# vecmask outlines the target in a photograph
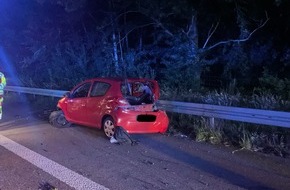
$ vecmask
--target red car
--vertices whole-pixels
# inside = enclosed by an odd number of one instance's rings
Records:
[[[102,129],[107,137],[113,137],[115,126],[121,126],[129,133],[163,133],[167,131],[169,121],[167,115],[164,111],[157,109],[154,103],[160,96],[158,83],[155,80],[131,78],[126,79],[110,78],[94,78],[82,82],[75,87],[62,98],[58,102],[57,106],[59,110],[51,113],[50,118],[50,122],[57,127],[66,127],[73,123],[90,127]]]

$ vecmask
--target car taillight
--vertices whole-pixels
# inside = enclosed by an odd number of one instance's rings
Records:
[[[118,102],[119,103],[117,107],[115,108],[118,109],[122,109],[124,111],[128,111],[135,110],[135,107],[130,105],[128,101],[125,99],[119,99]]]
[[[152,111],[156,112],[157,110],[158,112],[158,109],[155,103],[152,105]]]

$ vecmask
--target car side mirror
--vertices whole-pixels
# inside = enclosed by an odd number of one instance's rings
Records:
[[[62,96],[66,97],[71,98],[71,93],[69,92],[67,92]]]

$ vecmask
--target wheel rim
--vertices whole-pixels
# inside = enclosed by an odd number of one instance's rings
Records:
[[[112,137],[114,134],[114,128],[115,130],[114,125],[113,121],[112,121],[109,119],[104,122],[104,126],[102,127],[104,127],[104,131],[107,137]]]
[[[60,114],[58,118],[57,119],[57,123],[63,126],[67,124],[68,122],[65,118],[64,114]]]

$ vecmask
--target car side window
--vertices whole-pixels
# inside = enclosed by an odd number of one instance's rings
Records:
[[[90,95],[90,97],[94,97],[101,96],[105,95],[110,86],[110,84],[102,82],[94,82]]]
[[[91,84],[92,83],[86,83],[80,86],[76,89],[75,90],[73,93],[72,97],[74,98],[78,98],[87,97]]]

